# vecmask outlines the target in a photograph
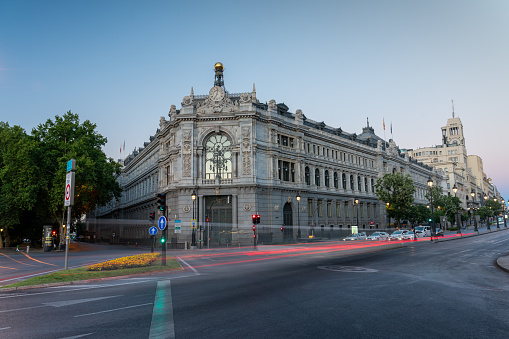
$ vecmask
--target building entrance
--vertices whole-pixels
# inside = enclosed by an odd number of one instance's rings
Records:
[[[209,222],[204,226],[204,246],[207,246],[210,240],[210,246],[224,246],[231,245],[232,239],[232,211],[231,196],[205,196],[205,221],[208,217]]]
[[[285,203],[283,210],[283,241],[289,241],[293,240],[293,211],[292,207],[290,203]]]

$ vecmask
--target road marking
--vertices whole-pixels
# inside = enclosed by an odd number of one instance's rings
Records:
[[[200,273],[193,267],[181,258],[177,257],[176,259],[182,262],[190,269],[194,272],[194,273],[199,275]]]
[[[175,338],[175,334],[173,314],[173,310],[171,290],[171,280],[158,281],[154,303],[149,338],[152,339]]]
[[[362,267],[346,266],[338,266],[332,265],[334,266],[320,266],[317,268],[324,270],[335,271],[339,272],[358,273],[371,273],[378,272],[378,270],[367,268]]]
[[[0,266],[0,268],[6,269],[17,270],[19,269],[13,268]]]
[[[14,261],[23,265],[33,266],[37,266],[35,265],[27,264],[14,259],[2,253],[0,253],[0,255],[2,255]]]
[[[54,266],[59,266],[54,264],[43,262],[44,261],[40,261],[31,257],[27,254],[23,252],[22,254],[26,256],[28,258],[34,261],[44,264]]]
[[[104,313],[113,312],[121,310],[139,307],[150,305],[154,304],[152,303],[146,303],[142,304],[135,305],[119,308],[107,310],[96,312],[85,314],[77,315],[73,317],[82,317],[87,316],[100,314]]]
[[[3,327],[5,328],[0,328],[0,330],[4,330],[12,328],[10,327]]]
[[[60,307],[73,305],[88,302],[102,300],[121,296],[122,295],[118,295],[114,296],[110,296],[93,298],[82,299],[70,300],[66,300],[54,302],[42,303],[45,305],[55,307]]]
[[[0,313],[5,313],[17,311],[32,309],[38,308],[45,307],[44,305],[39,305],[41,306],[34,306],[22,308],[6,310],[0,310]]]
[[[87,336],[95,333],[86,333],[88,334],[83,334],[69,337],[61,338],[62,339],[75,339]]]

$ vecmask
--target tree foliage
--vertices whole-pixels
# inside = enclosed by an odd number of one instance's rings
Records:
[[[386,173],[383,177],[379,178],[375,186],[375,192],[379,200],[389,203],[387,210],[389,216],[395,219],[398,227],[401,223],[401,220],[409,215],[414,198],[415,187],[412,180],[409,175],[404,176],[403,174],[397,173]]]
[[[56,116],[54,120],[49,119],[32,130],[30,136],[19,126],[10,127],[7,123],[0,122],[0,226],[7,227],[17,226],[23,228],[36,224],[40,227],[44,223],[61,223],[64,210],[64,191],[67,160],[76,159],[75,204],[72,208],[73,220],[99,206],[105,205],[113,199],[120,197],[121,189],[115,177],[120,173],[120,166],[112,158],[107,158],[102,149],[108,140],[96,131],[96,125],[87,120],[80,124],[79,115],[69,112],[61,116]]]

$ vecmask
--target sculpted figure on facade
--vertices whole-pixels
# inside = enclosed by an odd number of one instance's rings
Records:
[[[271,99],[268,104],[268,110],[277,110],[276,101],[273,99]]]
[[[296,112],[296,118],[302,119],[303,117],[303,113],[301,109],[297,109]]]
[[[192,148],[192,144],[191,140],[192,132],[191,130],[185,130],[187,131],[182,131],[183,137],[183,142],[182,146],[183,154],[183,176],[186,177],[190,177],[191,175],[191,166]]]
[[[177,112],[176,111],[176,107],[175,105],[171,105],[168,116],[169,116],[171,121],[174,121],[176,117]]]
[[[251,131],[250,127],[242,127],[241,133],[242,135],[242,171],[243,175],[250,175],[251,173],[251,139]]]

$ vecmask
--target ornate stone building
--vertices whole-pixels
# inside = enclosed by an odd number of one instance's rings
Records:
[[[88,224],[90,229],[106,239],[112,231],[131,242],[148,238],[149,214],[156,209],[156,194],[165,193],[170,235],[176,242],[191,241],[193,212],[197,221],[197,241],[203,240],[203,245],[214,244],[249,245],[253,243],[252,214],[259,214],[261,221],[257,228],[257,239],[260,243],[292,241],[309,236],[332,238],[349,233],[352,225],[358,225],[360,230],[386,228],[385,204],[376,198],[374,188],[377,179],[387,172],[399,172],[411,175],[416,186],[415,202],[424,204],[428,177],[437,175],[431,167],[418,162],[401,153],[393,141],[385,142],[374,133],[368,122],[361,134],[350,133],[310,119],[298,108],[293,114],[284,103],[277,104],[274,99],[265,104],[258,100],[254,84],[251,92],[231,93],[226,91],[223,80],[223,66],[218,62],[215,67],[215,82],[208,95],[195,95],[193,91],[183,99],[179,110],[172,104],[167,118],[162,117],[156,134],[141,148],[126,158],[120,181],[125,190],[121,201],[96,211],[95,219]],[[175,220],[181,220],[181,233],[175,233]],[[193,191],[198,198],[192,200]]]

